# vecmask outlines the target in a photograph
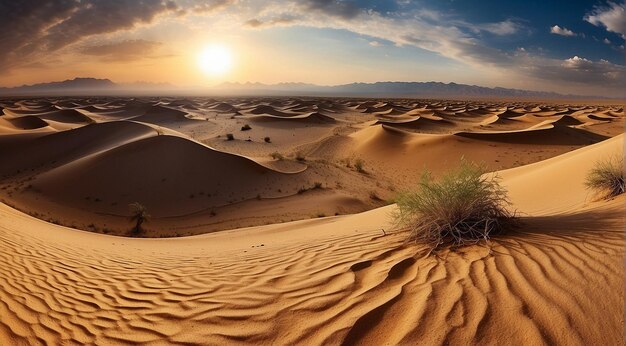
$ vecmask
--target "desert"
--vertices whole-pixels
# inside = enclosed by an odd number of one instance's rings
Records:
[[[583,184],[588,173],[602,156],[623,155],[623,107],[618,105],[590,105],[395,99],[384,100],[328,98],[140,99],[102,98],[2,99],[1,227],[2,232],[1,333],[3,343],[188,344],[254,343],[258,344],[503,343],[615,343],[622,338],[624,196],[598,200]],[[425,169],[438,174],[456,166],[461,158],[481,162],[500,176],[522,225],[509,234],[491,237],[489,245],[479,244],[430,256],[420,255],[423,244],[407,241],[406,231],[395,226],[392,215],[396,191],[410,187]],[[134,230],[128,205],[134,202],[143,204],[151,216],[139,234]]]
[[[537,1],[343,0],[37,0],[0,2],[0,346],[87,345],[308,346],[625,345],[626,187],[624,176],[626,113],[626,0]]]

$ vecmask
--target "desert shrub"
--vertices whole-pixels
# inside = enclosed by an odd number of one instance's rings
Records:
[[[271,143],[271,138],[269,137],[264,137],[264,141],[267,143]]]
[[[320,182],[315,182],[313,186],[313,189],[321,189],[323,184]]]
[[[354,165],[356,170],[361,173],[365,173],[364,166],[364,161],[361,159],[356,159]]]
[[[506,191],[499,183],[499,178],[493,174],[486,175],[483,166],[463,161],[459,167],[446,173],[436,181],[429,172],[424,174],[415,191],[400,194],[396,200],[398,208],[394,215],[395,220],[398,226],[409,228],[411,232],[411,239],[430,246],[430,251],[447,246],[458,246],[477,243],[483,240],[488,240],[491,234],[500,233],[511,227],[514,217],[507,209],[509,205]]]
[[[226,133],[226,137],[228,141],[231,141],[235,139],[233,134],[232,133],[228,133],[227,135]]]
[[[610,198],[616,196],[625,192],[624,171],[624,161],[622,156],[614,156],[601,160],[597,161],[592,169],[588,174],[586,178],[585,184],[588,189],[595,190],[605,198]]]
[[[147,212],[147,208],[138,202],[135,202],[128,205],[131,211],[130,221],[135,223],[135,227],[131,230],[134,235],[141,233],[142,229],[142,224],[148,221],[151,216]]]
[[[301,162],[306,161],[306,160],[303,153],[299,151],[296,154],[296,160]]]
[[[283,160],[284,158],[285,157],[281,154],[277,152],[274,152],[269,155],[275,160]]]
[[[241,127],[241,131],[244,131],[251,130],[251,127],[247,124],[245,124],[245,125]]]

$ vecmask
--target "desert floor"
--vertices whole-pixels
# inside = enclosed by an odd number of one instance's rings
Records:
[[[554,344],[609,345],[624,344],[624,196],[602,201],[584,187],[585,177],[597,160],[624,154],[624,108],[619,105],[465,101],[316,98],[285,98],[187,99],[60,98],[54,99],[0,99],[0,312],[0,344],[351,344]],[[392,226],[393,197],[414,186],[425,169],[436,175],[457,165],[462,158],[481,163],[501,177],[521,226],[482,244],[423,258],[420,245],[406,241],[407,233]],[[135,202],[145,205],[152,216],[142,234],[131,237],[128,204]]]

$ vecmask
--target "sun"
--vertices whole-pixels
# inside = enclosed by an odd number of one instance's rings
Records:
[[[198,64],[201,70],[208,75],[215,76],[220,76],[229,72],[232,67],[233,61],[230,49],[225,46],[215,44],[206,47],[198,54]]]

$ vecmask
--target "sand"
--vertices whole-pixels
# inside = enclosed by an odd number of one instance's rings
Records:
[[[6,159],[0,168],[0,307],[0,344],[330,344],[529,344],[608,345],[623,344],[624,268],[624,196],[599,201],[584,186],[585,175],[600,158],[624,154],[623,109],[618,106],[594,106],[406,100],[278,99],[98,99],[2,100],[5,115],[0,116],[0,153]],[[394,228],[391,214],[395,207],[383,199],[412,184],[425,167],[437,174],[456,164],[461,156],[484,163],[500,177],[522,222],[512,233],[495,237],[488,243],[423,258],[421,245],[406,242],[407,232]],[[142,237],[199,235],[160,239],[122,237],[98,233],[129,235],[127,203],[140,198],[154,215]],[[225,132],[254,139],[225,141]],[[358,158],[365,161],[365,173],[353,168]],[[70,108],[92,120],[86,122],[74,112],[53,113]],[[70,118],[69,127],[46,125]],[[268,157],[274,151],[285,153],[282,161]],[[249,131],[238,130],[246,122],[253,128]],[[398,127],[394,122],[416,124]],[[304,160],[294,159],[298,151]]]

